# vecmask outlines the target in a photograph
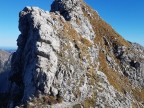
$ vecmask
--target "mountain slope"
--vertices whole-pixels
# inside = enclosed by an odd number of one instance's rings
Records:
[[[4,98],[7,97],[7,93],[9,89],[9,86],[10,82],[8,81],[10,69],[10,53],[6,52],[8,51],[0,50],[0,107],[4,107],[1,105],[6,105],[8,100],[9,99]]]
[[[4,72],[4,67],[9,58],[10,54],[11,53],[5,52],[7,51],[0,50],[0,74],[3,70]]]
[[[144,54],[144,48],[140,45],[128,42],[122,38],[119,34],[114,31],[111,26],[101,19],[99,15],[82,1],[72,0],[56,0],[52,3],[51,12],[46,12],[36,7],[26,7],[20,12],[19,27],[21,33],[18,38],[18,49],[13,55],[11,65],[12,69],[9,78],[11,82],[11,88],[9,98],[7,105],[10,108],[14,106],[29,107],[48,107],[61,108],[65,107],[84,108],[95,107],[102,108],[106,107],[111,108],[128,108],[143,107],[144,99]]]

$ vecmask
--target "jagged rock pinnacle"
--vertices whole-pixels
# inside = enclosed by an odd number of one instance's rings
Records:
[[[81,9],[81,0],[56,0],[52,3],[51,8],[51,12],[56,12],[56,11],[60,12],[61,16],[62,14],[66,20],[70,20],[73,15],[74,15],[73,12],[77,12],[78,14],[82,14]]]
[[[51,12],[59,12],[61,16],[62,15],[65,19],[66,21],[70,21],[70,22],[75,30],[85,38],[92,42],[95,36],[95,34],[91,25],[87,17],[85,17],[83,12],[82,7],[83,1],[81,0],[56,0],[52,3],[51,8]]]

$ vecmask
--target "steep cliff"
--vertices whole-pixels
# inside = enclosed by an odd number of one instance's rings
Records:
[[[19,13],[19,29],[21,33],[18,38],[17,43],[18,47],[17,51],[13,55],[11,65],[12,68],[9,79],[11,82],[11,86],[9,98],[8,107],[18,106],[25,107],[47,107],[62,108],[66,107],[83,108],[95,107],[102,108],[133,108],[137,107],[139,108],[144,107],[144,48],[140,45],[128,42],[121,37],[118,33],[113,30],[111,26],[101,19],[97,12],[92,9],[81,0],[55,0],[51,6],[51,11],[48,12],[36,7],[26,7]]]

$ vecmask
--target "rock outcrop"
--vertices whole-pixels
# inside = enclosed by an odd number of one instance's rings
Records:
[[[11,72],[9,78],[11,82],[11,88],[9,91],[9,95],[7,105],[9,108],[16,107],[26,107],[63,108],[67,107],[82,108],[125,108],[144,107],[144,48],[137,44],[131,43],[125,40],[111,28],[112,27],[102,20],[96,12],[88,6],[81,0],[55,0],[52,4],[51,12],[48,12],[36,7],[26,7],[19,13],[19,29],[21,33],[18,38],[17,43],[18,47],[17,51],[13,54],[11,64]]]

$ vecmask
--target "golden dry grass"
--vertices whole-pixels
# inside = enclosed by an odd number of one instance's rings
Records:
[[[91,108],[89,107],[95,108],[96,104],[96,100],[93,98],[86,98],[82,105],[83,107],[84,108]]]
[[[96,34],[94,42],[97,44],[100,44],[101,48],[104,48],[109,55],[109,48],[104,43],[103,37],[105,37],[109,43],[110,45],[114,47],[113,45],[126,46],[128,49],[130,46],[129,42],[128,42],[117,33],[111,26],[101,19],[97,13],[91,9],[88,5],[84,4],[83,5],[83,10],[84,14],[89,20],[93,27],[94,31]],[[108,66],[104,52],[100,51],[99,57],[100,65],[100,70],[105,73],[108,78],[109,81],[111,85],[113,85],[115,89],[116,89],[120,92],[128,91],[128,92],[132,91],[132,93],[136,99],[136,100],[144,102],[144,90],[142,89],[135,88],[134,90],[129,80],[125,76],[121,76],[118,72],[116,72]],[[120,62],[114,55],[110,55],[115,59],[116,63],[120,64]],[[91,16],[89,16],[87,12],[85,10],[87,9],[91,14]]]
[[[96,34],[94,41],[95,44],[99,44],[101,48],[104,48],[108,54],[109,54],[114,58],[116,63],[120,65],[120,61],[113,55],[109,53],[109,47],[105,45],[104,38],[105,37],[111,46],[114,47],[113,45],[126,46],[127,48],[130,47],[130,44],[124,39],[108,24],[99,17],[97,13],[90,8],[90,7],[85,4],[83,4],[83,10],[84,14],[89,20],[92,25],[93,29]],[[116,72],[109,66],[108,66],[105,53],[102,51],[101,50],[99,55],[100,67],[100,71],[104,72],[106,75],[110,83],[115,89],[124,94],[127,90],[127,92],[131,92],[132,91],[133,96],[139,101],[144,101],[144,90],[141,90],[141,91],[136,88],[134,90],[133,88],[127,77],[123,76],[117,72]],[[86,39],[81,36],[74,30],[69,22],[66,22],[64,25],[64,29],[60,34],[69,40],[70,40],[75,43],[80,53],[80,58],[83,59],[83,57],[86,57],[90,64],[89,56],[87,48],[92,46],[92,43],[90,42]],[[92,85],[94,85],[96,82],[96,77],[94,72],[91,68],[87,73],[87,76],[91,78],[90,82],[88,82]],[[84,105],[82,106],[86,107],[90,106],[86,104],[90,101],[88,100],[87,99]],[[92,16],[89,16],[85,10],[85,7],[91,14],[92,12]],[[80,23],[78,20],[77,23]],[[80,41],[81,43],[77,42]],[[91,102],[93,102],[92,100]]]
[[[101,44],[103,36],[106,36],[107,38],[107,40],[108,38],[110,42],[115,43],[119,45],[126,46],[128,47],[129,45],[129,43],[120,36],[111,26],[101,19],[97,13],[91,9],[88,5],[84,4],[83,5],[83,10],[84,14],[89,20],[93,27],[95,34],[96,32],[95,43],[99,43],[100,42]],[[89,16],[85,10],[86,8],[92,15],[93,16]]]
[[[45,95],[44,95],[40,97],[35,97],[34,99],[30,101],[33,105],[28,104],[30,103],[25,104],[25,107],[28,108],[35,108],[35,106],[36,106],[39,105],[37,106],[41,105],[39,106],[44,105],[50,105],[54,104],[61,103],[63,99],[61,98],[63,97],[57,97]]]
[[[132,88],[132,93],[136,99],[136,100],[140,102],[144,102],[144,89],[134,88],[133,90]]]

